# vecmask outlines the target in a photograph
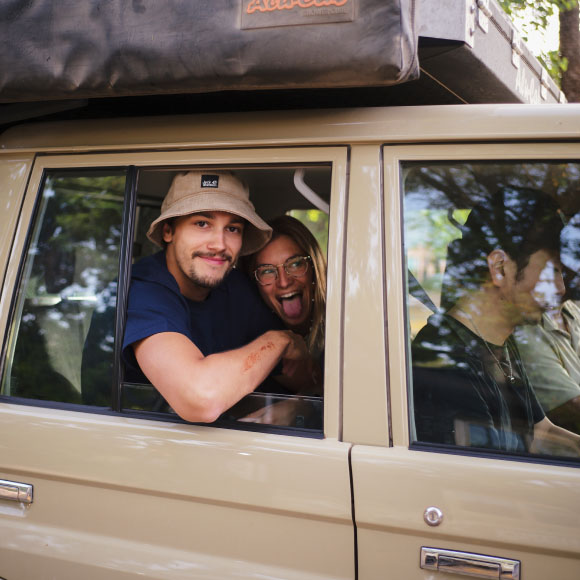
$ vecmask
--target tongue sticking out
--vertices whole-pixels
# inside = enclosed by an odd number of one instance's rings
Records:
[[[289,318],[296,318],[300,316],[302,312],[302,301],[300,295],[296,295],[289,299],[282,299],[281,303],[284,314]]]

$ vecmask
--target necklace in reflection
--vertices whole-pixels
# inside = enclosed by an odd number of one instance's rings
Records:
[[[506,343],[503,346],[504,355],[507,362],[503,363],[499,360],[488,343],[483,337],[470,313],[462,309],[458,308],[458,309],[471,323],[477,335],[483,342],[485,346],[495,361],[498,367],[504,376],[511,384],[515,383],[515,378],[513,372],[513,368]],[[507,374],[504,368],[505,366],[510,370]]]

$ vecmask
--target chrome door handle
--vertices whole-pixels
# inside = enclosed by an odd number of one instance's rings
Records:
[[[0,500],[6,500],[29,504],[33,502],[33,485],[4,480],[0,480]]]
[[[422,547],[421,552],[420,567],[423,569],[460,574],[472,577],[503,580],[520,580],[520,561],[471,553],[432,548]]]

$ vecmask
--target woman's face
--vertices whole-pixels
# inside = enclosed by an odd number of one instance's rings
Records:
[[[277,278],[271,285],[257,285],[261,295],[266,304],[280,317],[288,328],[300,334],[306,334],[309,330],[312,306],[313,292],[313,266],[309,263],[307,272],[299,277],[289,276],[282,265],[290,258],[307,255],[290,237],[283,235],[268,243],[256,256],[255,269],[266,264],[277,266]]]

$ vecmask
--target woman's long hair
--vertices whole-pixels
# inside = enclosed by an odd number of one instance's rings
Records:
[[[324,347],[325,315],[326,283],[326,259],[316,239],[307,227],[297,219],[286,215],[281,215],[268,222],[273,229],[271,242],[281,236],[287,236],[293,240],[305,254],[310,256],[313,269],[313,278],[314,288],[310,330],[306,339],[309,350],[312,354],[317,355],[323,351]],[[250,256],[249,265],[249,270],[254,271],[257,253]]]

